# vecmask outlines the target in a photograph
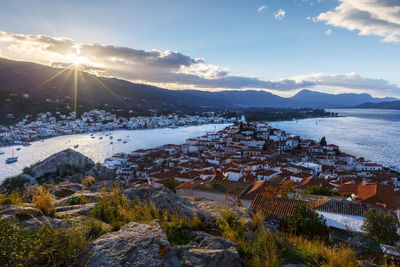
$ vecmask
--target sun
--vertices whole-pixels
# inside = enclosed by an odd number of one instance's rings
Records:
[[[76,66],[83,65],[90,65],[90,60],[82,56],[75,54],[69,54],[65,56],[66,60],[67,60],[72,64]]]

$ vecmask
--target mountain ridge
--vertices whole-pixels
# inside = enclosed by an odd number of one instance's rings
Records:
[[[333,108],[350,107],[368,102],[375,103],[398,100],[394,98],[375,98],[368,94],[340,94],[336,95],[318,92],[306,89],[302,90],[292,97],[286,98],[261,90],[227,90],[214,92],[198,90],[170,90],[150,85],[136,83],[116,78],[99,77],[82,71],[78,71],[79,82],[78,101],[114,105],[120,107],[138,106],[151,108],[156,107],[183,107],[210,108],[246,108],[250,107],[295,108],[307,107],[312,108]],[[0,58],[0,89],[10,93],[26,94],[46,98],[57,98],[74,95],[73,86],[74,69],[55,68],[30,62],[9,60],[4,58]]]

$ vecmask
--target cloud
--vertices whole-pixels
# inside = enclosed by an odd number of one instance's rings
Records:
[[[391,93],[399,95],[400,93],[400,88],[398,85],[389,83],[388,81],[381,79],[366,78],[359,75],[355,73],[343,74],[334,74],[316,73],[306,75],[301,75],[289,78],[299,83],[306,81],[314,84],[314,86],[337,87],[363,91],[380,92]]]
[[[103,76],[120,78],[131,81],[163,86],[175,89],[209,89],[213,90],[228,89],[264,89],[284,92],[297,90],[305,88],[313,88],[322,86],[327,88],[336,87],[362,91],[386,92],[400,95],[400,87],[384,80],[378,79],[365,78],[353,73],[349,74],[326,74],[320,73],[273,80],[264,80],[254,77],[235,75],[227,68],[207,63],[204,59],[191,57],[178,51],[145,50],[94,43],[79,43],[67,38],[57,38],[41,35],[28,35],[8,33],[0,31],[0,48],[4,57],[20,60],[24,60],[59,67],[66,67],[77,60],[84,71]]]
[[[370,36],[372,35],[382,37],[382,42],[400,42],[400,1],[396,0],[339,0],[339,5],[333,10],[319,14],[315,19],[317,21],[323,21],[327,24],[338,27],[344,28],[352,31],[357,30],[361,36]]]
[[[284,18],[286,13],[283,9],[279,9],[275,14],[274,12],[274,17],[279,20],[283,19]]]
[[[332,35],[332,30],[331,29],[327,29],[329,30],[325,31],[325,35],[329,35],[328,36]]]
[[[258,10],[256,11],[261,12],[267,8],[267,6],[265,5],[261,5],[258,9]]]

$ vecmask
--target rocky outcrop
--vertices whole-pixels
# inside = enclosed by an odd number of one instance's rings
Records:
[[[32,168],[30,172],[34,178],[38,179],[48,174],[55,174],[63,176],[72,174],[75,172],[80,171],[85,172],[94,165],[94,162],[89,158],[71,149],[67,149],[57,153],[49,157]]]
[[[201,219],[208,219],[208,216],[197,207],[186,200],[179,197],[172,192],[168,189],[164,188],[142,188],[138,189],[134,188],[131,188],[124,191],[124,193],[128,198],[128,199],[132,200],[133,204],[137,201],[142,201],[146,203],[154,202],[154,204],[160,212],[167,211],[168,213],[177,215],[185,217],[191,219],[196,215]]]
[[[114,179],[116,175],[115,170],[104,167],[93,166],[90,170],[86,172],[86,175],[89,175],[95,177],[97,181],[106,180],[112,180]]]
[[[76,194],[76,193],[81,191],[84,190],[84,186],[82,184],[74,183],[61,183],[63,184],[58,184],[53,186],[49,189],[50,193],[51,193],[57,198],[63,198]]]
[[[92,203],[97,202],[97,200],[100,196],[101,198],[101,193],[88,191],[79,191],[75,193],[66,197],[57,200],[57,205],[59,206],[63,206],[70,205],[70,200],[75,200],[79,198],[84,198],[87,204],[88,203]]]
[[[216,237],[204,232],[193,232],[194,243],[188,245],[174,246],[173,251],[178,258],[181,266],[199,266],[232,267],[241,266],[240,258],[236,244],[223,238]]]
[[[89,215],[90,211],[95,207],[96,203],[87,203],[89,204],[74,205],[68,206],[64,206],[58,207],[57,206],[55,215],[58,217],[72,217],[85,216]]]
[[[149,224],[131,223],[124,226],[118,231],[106,234],[102,236],[87,246],[82,252],[78,261],[80,266],[151,266],[179,266],[178,260],[171,252],[171,247],[166,235],[162,230],[156,220]]]

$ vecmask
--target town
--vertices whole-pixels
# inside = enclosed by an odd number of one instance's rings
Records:
[[[243,119],[219,132],[208,133],[200,137],[189,139],[182,145],[167,144],[155,149],[142,149],[134,151],[130,154],[117,154],[106,160],[104,165],[115,170],[117,180],[138,187],[173,187],[179,196],[207,199],[260,210],[267,215],[274,215],[278,219],[288,216],[296,203],[308,203],[327,220],[327,225],[346,231],[361,232],[364,219],[363,215],[366,210],[373,209],[388,211],[398,219],[399,217],[398,206],[400,198],[400,186],[398,173],[393,172],[376,163],[342,152],[337,145],[328,144],[324,137],[318,142],[311,140],[305,140],[281,130],[272,128],[267,122],[255,122],[247,123]]]
[[[95,109],[88,112],[83,113],[81,117],[77,118],[76,113],[71,111],[68,115],[57,112],[53,113],[48,112],[38,114],[36,119],[32,119],[32,115],[26,115],[23,120],[9,127],[0,125],[0,146],[13,145],[29,145],[29,142],[51,137],[62,135],[84,133],[90,133],[102,131],[109,131],[123,129],[133,130],[134,129],[145,129],[169,127],[173,128],[181,126],[206,124],[211,123],[225,123],[233,121],[216,115],[212,112],[208,112],[201,116],[196,116],[171,114],[163,116],[133,116],[129,118],[121,117],[109,112],[102,110]]]

